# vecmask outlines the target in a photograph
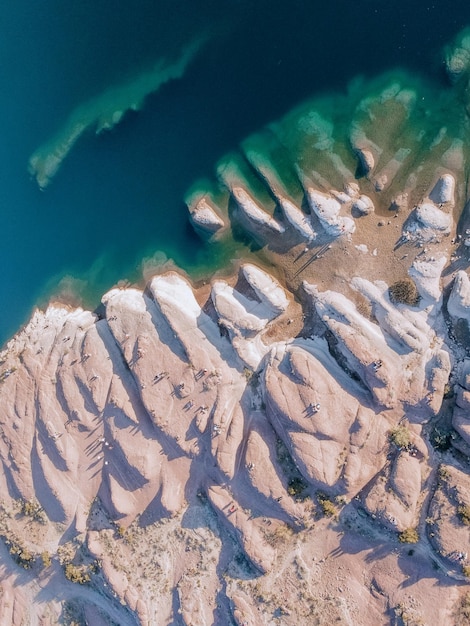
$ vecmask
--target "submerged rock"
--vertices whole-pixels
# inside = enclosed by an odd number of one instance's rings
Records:
[[[205,198],[202,198],[189,208],[191,219],[195,226],[211,234],[217,233],[217,232],[225,227],[225,223],[216,210],[209,203]]]
[[[454,177],[450,174],[443,174],[438,180],[429,195],[429,197],[435,204],[454,203],[454,199],[455,181]]]
[[[29,172],[36,180],[41,189],[46,188],[57,173],[62,163],[84,132],[91,127],[98,133],[112,128],[121,121],[126,111],[140,109],[145,99],[149,94],[158,90],[162,85],[171,80],[179,78],[184,74],[187,66],[205,42],[205,37],[200,36],[185,47],[180,53],[179,58],[171,62],[160,59],[150,68],[123,84],[109,88],[94,98],[76,107],[69,115],[54,137],[38,148],[30,157],[28,167]]]
[[[448,48],[445,61],[446,61],[446,68],[450,78],[453,82],[457,82],[468,74],[470,70],[470,33],[468,29],[464,29],[457,37],[454,45]]]

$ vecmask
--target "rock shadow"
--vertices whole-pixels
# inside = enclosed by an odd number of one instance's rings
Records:
[[[35,436],[30,455],[31,469],[31,473],[34,490],[37,499],[51,521],[58,523],[65,523],[67,518],[64,508],[46,479],[42,465],[36,447],[39,444]]]

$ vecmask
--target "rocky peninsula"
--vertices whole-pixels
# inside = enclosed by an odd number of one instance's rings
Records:
[[[242,145],[240,151],[220,160],[215,181],[199,183],[186,195],[190,219],[201,235],[220,244],[233,239],[246,248],[241,260],[207,280],[194,284],[179,269],[165,267],[142,289],[130,285],[109,290],[95,313],[54,303],[38,312],[7,345],[0,358],[0,488],[0,624],[189,625],[465,624],[470,616],[470,279],[470,204],[468,200],[468,104],[465,99],[470,73],[470,40],[464,32],[446,54],[453,85],[439,102],[427,101],[428,91],[411,88],[409,77],[396,73],[356,87],[348,100],[351,113],[346,122],[344,97],[305,104]],[[449,116],[447,126],[442,124],[443,101]]]

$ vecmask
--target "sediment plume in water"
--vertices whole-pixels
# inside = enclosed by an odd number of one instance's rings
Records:
[[[29,158],[29,173],[35,177],[40,188],[45,189],[57,173],[62,163],[84,132],[93,127],[96,133],[111,129],[119,123],[127,111],[132,110],[137,111],[141,109],[147,96],[155,92],[167,82],[182,77],[188,65],[206,41],[202,36],[193,41],[184,48],[176,59],[168,60],[164,58],[158,59],[152,67],[140,73],[123,84],[110,87],[97,96],[77,106],[70,114],[56,135],[41,146]]]

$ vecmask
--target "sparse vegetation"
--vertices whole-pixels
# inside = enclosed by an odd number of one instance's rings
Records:
[[[441,465],[440,465],[438,469],[438,475],[440,480],[442,481],[446,481],[450,478],[450,474],[448,469],[445,466]]]
[[[20,505],[20,511],[22,515],[29,517],[33,520],[45,524],[47,523],[47,519],[44,511],[41,505],[35,500],[21,500]]]
[[[97,573],[99,566],[99,562],[90,560],[89,555],[83,543],[77,538],[58,546],[57,551],[57,557],[59,562],[63,569],[66,578],[73,583],[84,584],[90,582],[92,573]]]
[[[444,451],[448,450],[451,446],[452,437],[450,432],[441,430],[435,427],[430,436],[430,440],[434,448],[440,451]]]
[[[41,553],[41,557],[44,567],[49,567],[52,563],[51,557],[49,552],[48,551],[44,551]]]
[[[465,525],[470,526],[470,506],[466,504],[460,504],[458,507],[457,511],[461,522]]]
[[[337,515],[337,509],[334,503],[326,496],[319,493],[318,499],[323,515],[329,517],[333,517]]]
[[[57,554],[58,558],[60,564],[65,567],[66,564],[71,562],[74,558],[77,551],[79,547],[79,544],[72,541],[70,541],[58,546],[57,550]]]
[[[395,446],[401,450],[405,450],[409,448],[411,441],[410,432],[406,426],[402,425],[391,430],[389,436],[390,440]]]
[[[126,528],[122,525],[117,525],[116,528],[116,534],[119,538],[123,538],[124,537],[126,532]]]
[[[295,477],[288,481],[288,486],[287,490],[289,495],[297,499],[303,499],[302,495],[308,486],[306,482],[300,477]]]
[[[31,569],[36,559],[35,555],[27,548],[24,545],[21,541],[17,540],[7,540],[6,543],[9,549],[10,554],[18,565],[27,570]]]
[[[260,378],[261,372],[253,372],[249,380],[250,387],[255,391],[258,387],[260,382]]]
[[[89,567],[85,565],[75,565],[69,562],[64,569],[65,577],[70,581],[74,583],[83,584],[89,583],[91,579],[89,571]]]
[[[247,381],[248,382],[250,381],[254,373],[252,370],[246,367],[244,367],[243,372],[243,374],[245,378]]]
[[[457,609],[455,613],[455,622],[456,626],[463,626],[466,624],[470,624],[470,592],[467,592],[460,600]]]
[[[78,601],[74,600],[66,600],[63,604],[62,619],[61,623],[64,626],[86,626],[87,622],[85,618],[82,605]]]
[[[417,530],[414,528],[407,528],[399,534],[399,541],[402,543],[408,543],[413,544],[418,542],[419,540],[419,536]]]
[[[395,616],[397,619],[397,625],[406,626],[424,626],[424,622],[420,617],[416,615],[415,610],[407,608],[403,603],[399,603],[394,610]]]
[[[287,481],[287,491],[291,497],[299,501],[305,500],[310,496],[307,490],[309,485],[304,479],[294,462],[287,448],[282,439],[278,438],[276,440],[276,448],[277,458],[285,474]]]
[[[468,578],[470,578],[470,565],[463,565],[462,569],[462,573]]]
[[[266,528],[262,531],[265,541],[270,545],[274,547],[278,546],[282,543],[289,540],[295,532],[292,527],[286,524],[281,524],[272,531]]]
[[[454,385],[450,384],[451,383],[446,383],[444,387],[444,393],[443,395],[444,399],[447,399],[451,398],[455,395],[454,392]]]
[[[415,284],[410,278],[406,278],[397,281],[389,287],[389,296],[392,303],[397,304],[395,303],[405,304],[411,306],[416,306],[419,302],[419,294]]]

